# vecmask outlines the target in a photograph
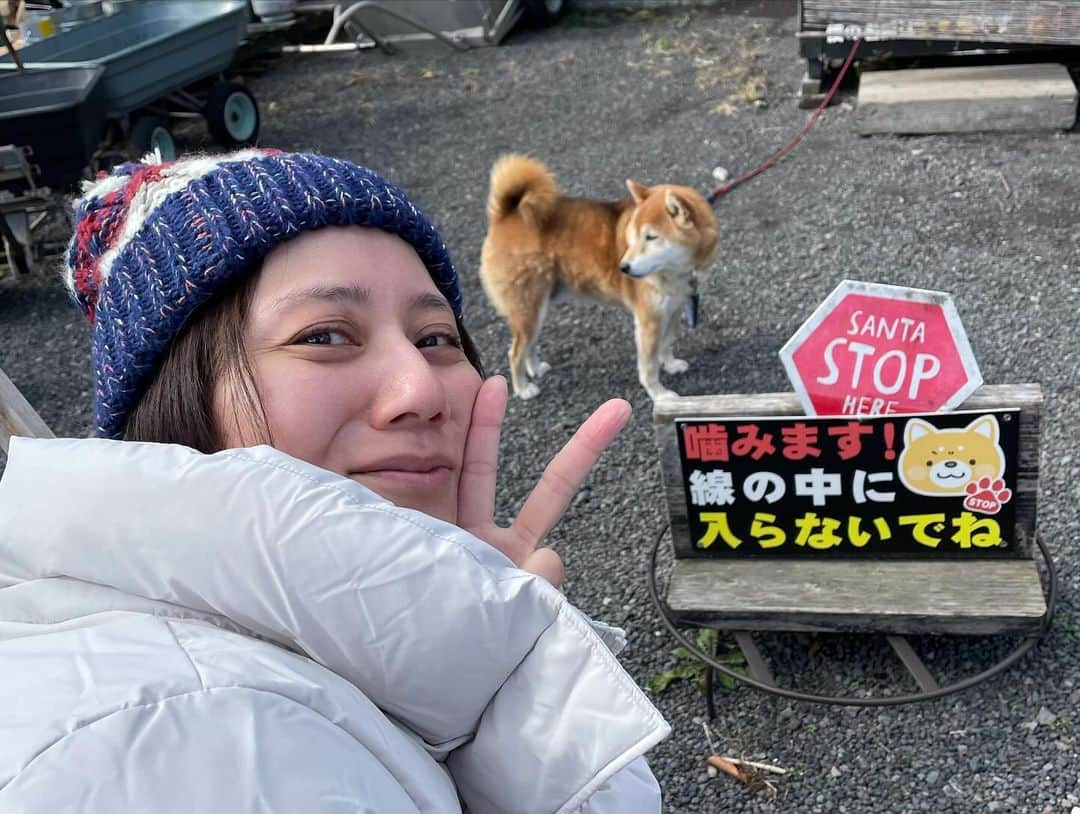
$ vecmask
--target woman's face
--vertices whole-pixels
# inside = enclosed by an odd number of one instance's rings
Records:
[[[399,238],[371,227],[333,227],[306,233],[269,253],[254,288],[244,332],[245,346],[255,374],[255,383],[276,449],[352,479],[401,506],[417,509],[450,522],[456,522],[458,485],[473,402],[482,380],[462,350],[453,312],[411,246]],[[235,392],[220,382],[215,392],[216,419],[229,446],[243,446],[261,434],[234,406]]]

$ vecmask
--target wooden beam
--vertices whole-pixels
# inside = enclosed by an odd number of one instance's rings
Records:
[[[7,454],[12,436],[21,436],[50,438],[55,436],[44,421],[23,396],[6,374],[0,368],[0,449]]]
[[[721,560],[675,559],[668,586],[667,605],[680,620],[738,630],[877,632],[911,634],[931,632],[956,634],[1037,633],[1046,610],[1045,597],[1034,560],[898,561]]]
[[[1066,67],[1058,64],[1001,65],[876,71],[864,71],[861,76],[854,120],[857,133],[864,135],[885,133],[906,134],[959,133],[994,131],[1067,130],[1076,122],[1077,89]]]

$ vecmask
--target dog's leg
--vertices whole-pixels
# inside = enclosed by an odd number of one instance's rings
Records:
[[[536,357],[535,345],[540,327],[550,295],[550,283],[546,288],[523,292],[519,306],[508,318],[511,335],[511,345],[509,351],[509,360],[512,384],[515,394],[523,400],[534,398],[540,391],[538,385],[529,379],[526,374],[538,376],[547,371]]]
[[[528,344],[525,355],[525,365],[527,373],[531,378],[539,379],[551,369],[550,364],[540,360],[537,352],[538,338],[544,322],[551,299],[550,292],[543,300],[537,317],[536,324],[532,337]]]
[[[661,342],[664,327],[662,316],[653,312],[644,315],[635,311],[635,337],[637,348],[639,381],[653,400],[666,396],[678,395],[662,385],[659,378]]]
[[[685,372],[689,366],[687,361],[674,356],[672,350],[676,333],[675,326],[677,320],[673,317],[669,316],[665,321],[663,335],[661,341],[659,358],[665,373],[676,374]]]
[[[516,325],[511,328],[511,343],[509,351],[509,364],[511,376],[511,381],[514,393],[523,400],[531,399],[539,394],[539,387],[526,376],[525,363],[530,340],[530,336],[526,329]]]

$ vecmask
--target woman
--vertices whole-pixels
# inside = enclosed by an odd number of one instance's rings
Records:
[[[93,185],[78,203],[66,274],[73,294],[93,323],[96,439],[14,440],[0,496],[0,811],[342,811],[599,812],[660,810],[660,791],[642,756],[670,730],[607,648],[621,646],[620,631],[588,621],[557,591],[563,564],[541,542],[630,412],[619,399],[602,405],[557,456],[509,529],[492,522],[499,431],[507,397],[503,379],[483,380],[478,356],[464,328],[456,274],[437,231],[400,190],[364,168],[323,156],[247,151],[164,164],[128,164]]]

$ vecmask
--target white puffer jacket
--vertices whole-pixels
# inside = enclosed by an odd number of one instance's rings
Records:
[[[501,553],[456,527],[393,505],[357,484],[266,447],[203,455],[183,447],[97,440],[14,440],[0,489],[0,812],[14,813],[217,812],[654,812],[660,810],[660,790],[642,758],[670,729],[589,623],[554,587],[513,567]]]

